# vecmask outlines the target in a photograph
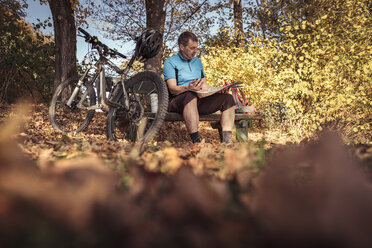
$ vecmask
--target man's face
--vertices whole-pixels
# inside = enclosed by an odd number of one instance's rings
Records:
[[[189,40],[186,46],[180,44],[180,51],[183,58],[187,60],[190,60],[195,57],[196,54],[198,50],[198,42],[194,41],[190,39]]]

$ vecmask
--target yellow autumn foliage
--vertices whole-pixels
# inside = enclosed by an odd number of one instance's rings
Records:
[[[372,33],[372,22],[368,7],[368,1],[345,0],[341,1],[332,0],[326,13],[320,13],[317,19],[310,21],[296,21],[283,23],[282,39],[263,39],[259,37],[252,38],[244,47],[227,46],[223,47],[206,47],[207,53],[202,58],[209,82],[214,85],[222,85],[226,79],[245,82],[243,90],[249,98],[249,102],[264,114],[268,125],[280,125],[287,128],[288,132],[300,139],[314,135],[315,131],[320,130],[325,126],[331,126],[341,130],[349,142],[371,143],[372,105],[372,45],[371,41]]]

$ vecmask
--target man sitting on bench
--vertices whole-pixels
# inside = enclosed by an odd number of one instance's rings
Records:
[[[205,115],[213,113],[217,111],[221,111],[221,117],[220,122],[222,129],[222,142],[227,143],[231,143],[231,136],[234,123],[235,113],[235,102],[232,95],[223,93],[216,93],[210,96],[202,98],[198,98],[196,93],[188,90],[208,90],[210,87],[206,81],[204,70],[201,60],[195,56],[198,49],[198,39],[192,32],[186,31],[181,34],[178,39],[179,53],[165,60],[163,74],[171,95],[169,101],[168,112],[175,112],[183,115],[187,130],[193,143],[200,142],[199,132],[198,134],[199,115]]]

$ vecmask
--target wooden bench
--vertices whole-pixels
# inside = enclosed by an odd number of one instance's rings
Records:
[[[252,120],[259,120],[263,119],[261,115],[253,113],[254,114],[240,114],[236,113],[235,116],[236,141],[246,141],[248,138],[248,130],[252,125]],[[211,122],[211,127],[214,129],[218,129],[218,130],[220,137],[221,141],[222,139],[222,129],[220,123],[221,113],[216,112],[216,113],[211,114],[207,115],[201,115],[199,118],[200,121],[207,121]],[[167,113],[165,120],[166,121],[172,122],[179,121],[184,121],[183,117],[181,114],[175,113]]]
[[[252,120],[261,120],[263,119],[262,115],[256,113],[248,114],[244,114],[236,113],[235,118],[236,140],[239,141],[246,141],[248,137],[248,130],[252,124]],[[145,112],[144,117],[135,127],[131,128],[129,138],[133,141],[139,140],[142,137],[146,127],[148,119],[154,119],[156,113],[149,112]],[[220,123],[221,113],[217,112],[209,115],[201,115],[199,118],[200,121],[210,121],[212,129],[218,129],[221,140],[222,140],[222,131]],[[168,112],[165,118],[165,122],[169,122],[184,121],[182,114]],[[135,92],[147,94],[150,92],[153,92],[154,89],[152,84],[143,84],[143,82],[140,86],[141,90]]]
[[[236,113],[235,117],[236,141],[246,141],[248,138],[248,130],[252,125],[252,120],[261,120],[263,119],[262,115],[254,113],[252,114],[240,114]],[[217,112],[212,114],[206,115],[201,115],[199,118],[200,121],[207,121],[211,122],[211,127],[214,129],[218,129],[219,134],[222,141],[222,131],[220,123],[221,113]],[[182,114],[168,112],[165,118],[165,122],[171,122],[184,121]],[[141,128],[141,123],[137,130],[133,136],[132,141],[138,140],[142,136],[144,128]],[[145,113],[145,116],[152,118],[156,115],[153,113]]]

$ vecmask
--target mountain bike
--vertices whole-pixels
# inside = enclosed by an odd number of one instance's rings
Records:
[[[99,58],[94,65],[88,65],[82,76],[69,78],[58,86],[53,95],[49,108],[49,118],[53,128],[64,133],[76,133],[85,129],[93,119],[96,109],[107,113],[106,126],[106,132],[108,139],[116,140],[129,139],[145,143],[151,140],[161,127],[167,111],[168,103],[168,91],[164,80],[156,73],[149,71],[140,72],[128,78],[129,73],[135,60],[143,61],[157,55],[161,45],[161,34],[154,30],[146,30],[137,38],[135,51],[125,68],[121,69],[107,58],[115,58],[120,57],[126,59],[127,57],[116,50],[110,48],[81,28],[78,28],[87,43],[91,44],[91,48],[98,51]],[[108,89],[108,97],[106,93],[106,83],[105,66],[110,68],[120,75],[118,82]]]

